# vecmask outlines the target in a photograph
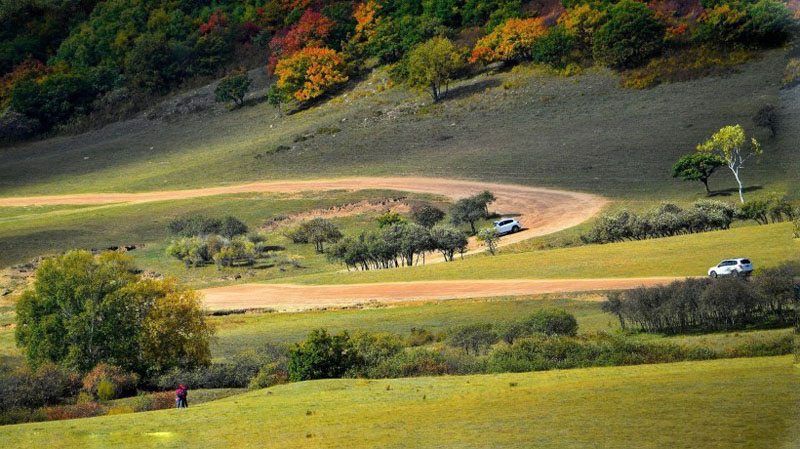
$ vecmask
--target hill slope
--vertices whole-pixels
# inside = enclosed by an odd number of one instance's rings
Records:
[[[741,68],[740,74],[661,86],[641,91],[617,88],[618,76],[597,68],[575,77],[561,79],[532,68],[482,75],[454,86],[450,99],[439,105],[427,105],[428,97],[411,95],[405,88],[389,88],[380,73],[323,105],[282,118],[265,102],[227,113],[178,114],[168,119],[134,119],[79,136],[55,138],[2,150],[0,192],[2,196],[88,192],[146,191],[209,186],[245,181],[353,175],[418,175],[476,179],[583,190],[610,196],[652,198],[670,194],[697,196],[699,187],[669,178],[669,165],[722,126],[738,122],[764,141],[765,154],[761,163],[751,165],[744,177],[748,186],[799,193],[797,183],[791,183],[791,174],[800,168],[800,157],[793,144],[800,139],[798,91],[778,91],[778,83],[785,61],[785,53],[778,49]],[[779,135],[772,140],[752,124],[752,115],[766,103],[779,106]],[[714,176],[711,188],[732,188],[728,173]]]
[[[378,381],[352,380],[330,380],[291,384],[183,409],[78,420],[4,427],[0,442],[5,447],[207,447],[211,448],[284,447],[439,447],[443,448],[482,447],[506,448],[531,447],[680,448],[791,447],[799,443],[796,423],[800,417],[797,369],[792,367],[790,357],[781,357],[670,364],[482,376],[398,379]]]

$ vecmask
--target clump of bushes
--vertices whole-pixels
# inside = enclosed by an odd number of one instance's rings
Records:
[[[777,267],[763,269],[751,282],[739,279],[688,279],[657,287],[635,289],[610,295],[603,306],[604,310],[617,316],[623,329],[635,327],[643,331],[671,334],[699,331],[724,331],[760,327],[771,327],[791,324],[795,319],[800,303],[800,290],[793,280],[800,271],[799,265],[786,263]]]
[[[100,400],[105,401],[134,394],[140,377],[134,373],[130,373],[126,372],[120,368],[106,363],[100,363],[93,368],[83,379],[82,384],[82,391]]]
[[[614,214],[605,214],[595,221],[592,228],[588,233],[581,236],[581,240],[585,243],[609,243],[627,240],[640,240],[728,229],[737,216],[737,208],[727,203],[714,200],[701,200],[696,202],[690,207],[685,209],[671,203],[665,203],[640,215],[626,210],[620,211]]]
[[[173,219],[168,223],[167,228],[171,234],[182,237],[202,237],[212,235],[219,235],[229,239],[241,235],[247,234],[248,230],[247,225],[237,218],[233,216],[228,216],[221,218],[208,217],[201,215],[194,215]]]
[[[18,409],[34,409],[45,406],[57,404],[67,397],[75,396],[81,388],[80,376],[75,373],[66,370],[53,363],[44,363],[35,370],[27,368],[20,368],[12,372],[0,375],[0,399],[0,413],[4,413]]]

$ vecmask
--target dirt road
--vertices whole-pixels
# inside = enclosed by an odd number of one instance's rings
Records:
[[[184,199],[234,193],[261,192],[292,193],[311,191],[382,189],[421,193],[435,194],[457,199],[475,194],[488,189],[496,195],[497,201],[491,205],[491,209],[503,216],[515,216],[525,228],[521,232],[503,237],[500,243],[506,245],[574,226],[596,215],[607,202],[604,198],[595,195],[508,184],[421,177],[354,177],[337,179],[298,181],[278,181],[196,189],[137,193],[112,193],[0,198],[0,206],[61,205],[81,205],[119,203],[136,203]]]
[[[343,307],[369,303],[393,304],[431,300],[527,295],[534,294],[626,289],[665,284],[678,278],[620,278],[614,279],[527,280],[447,281],[437,281],[316,286],[288,284],[245,284],[214,288],[203,290],[205,307],[212,310],[270,308],[279,311],[295,311],[317,309],[329,307]]]

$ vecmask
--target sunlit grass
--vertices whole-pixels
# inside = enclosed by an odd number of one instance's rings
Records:
[[[315,448],[324,447],[357,448],[397,448],[420,447],[461,448],[487,447],[498,448],[554,447],[565,448],[732,448],[792,447],[799,443],[797,429],[800,373],[791,365],[791,357],[777,357],[512,374],[380,380],[328,380],[289,384],[184,409],[3,427],[0,442],[5,447],[98,447]]]

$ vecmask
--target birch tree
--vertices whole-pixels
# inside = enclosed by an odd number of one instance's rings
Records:
[[[741,203],[744,203],[743,190],[743,185],[740,173],[749,159],[762,153],[762,149],[755,138],[750,138],[749,146],[744,131],[740,125],[733,125],[724,127],[714,134],[706,141],[697,147],[699,152],[716,154],[720,156],[733,175],[738,185],[739,196]]]

